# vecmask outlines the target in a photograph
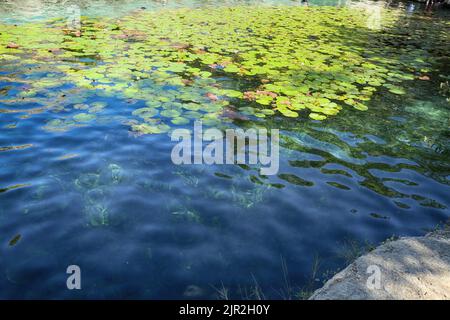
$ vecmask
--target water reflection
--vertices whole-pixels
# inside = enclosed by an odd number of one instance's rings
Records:
[[[45,19],[70,15],[69,10],[71,6],[77,6],[81,11],[81,15],[92,16],[107,16],[112,17],[122,15],[133,10],[155,10],[163,8],[197,7],[212,6],[229,6],[245,4],[248,5],[264,5],[268,6],[279,5],[308,5],[345,6],[363,8],[372,13],[375,20],[379,13],[380,8],[386,8],[391,6],[403,9],[409,13],[413,13],[424,6],[420,3],[391,1],[371,1],[365,0],[361,1],[349,0],[310,0],[306,1],[298,0],[229,0],[222,1],[206,0],[120,0],[113,1],[105,0],[97,0],[93,1],[79,0],[0,0],[0,19],[19,22],[38,19]]]

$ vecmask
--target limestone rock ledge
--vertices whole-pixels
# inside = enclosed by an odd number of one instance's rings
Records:
[[[311,296],[310,300],[327,300],[331,299],[348,300],[397,299],[401,300],[406,299],[418,300],[427,299],[450,299],[450,230],[440,230],[421,237],[407,237],[381,245],[369,253],[360,257],[342,271],[337,274]]]

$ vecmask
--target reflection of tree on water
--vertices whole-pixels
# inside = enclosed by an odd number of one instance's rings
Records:
[[[197,0],[183,0],[179,1],[159,0],[118,0],[114,1],[106,0],[98,0],[92,1],[80,0],[0,0],[0,15],[9,19],[24,20],[32,18],[53,17],[67,16],[68,7],[75,6],[79,7],[83,14],[91,12],[96,14],[112,16],[137,9],[155,9],[162,6],[177,7],[195,7],[207,5],[235,5],[244,4],[277,5],[281,4],[292,5],[302,5],[306,6],[311,5],[351,6],[356,4],[368,7],[386,7],[390,6],[392,1],[363,1],[341,0],[299,0],[295,1],[285,0],[281,1],[271,0],[254,0],[250,1],[238,0],[217,1]],[[428,11],[445,3],[450,4],[450,0],[428,0],[420,1]],[[407,7],[400,2],[394,6]],[[406,8],[411,10],[411,4]]]
[[[33,17],[52,16],[61,16],[69,6],[76,5],[83,11],[98,12],[113,15],[136,9],[154,9],[162,6],[177,7],[195,7],[207,5],[215,6],[216,5],[235,5],[244,4],[277,5],[281,4],[294,5],[315,5],[350,6],[354,3],[358,3],[367,6],[375,5],[376,6],[384,5],[386,7],[392,5],[392,1],[365,1],[339,0],[299,0],[295,1],[285,0],[281,1],[271,0],[254,0],[250,1],[240,0],[228,0],[224,1],[188,0],[175,1],[163,0],[140,0],[136,1],[130,0],[118,0],[114,1],[106,0],[97,0],[93,1],[81,0],[77,1],[73,0],[0,0],[0,14],[10,13],[14,15],[14,18],[20,19]],[[426,0],[424,1],[417,1],[429,8],[433,8],[446,3],[450,5],[450,0]],[[401,3],[395,3],[395,6],[407,6]],[[410,3],[408,8],[411,9]],[[416,7],[422,6],[420,4]]]
[[[436,7],[439,7],[445,4],[449,5],[450,3],[450,1],[448,0],[426,0],[425,5],[425,10],[430,11]]]
[[[54,17],[67,17],[73,10],[70,8],[77,7],[84,13],[91,12],[114,16],[115,15],[135,9],[140,8],[144,5],[150,4],[156,7],[167,4],[167,0],[151,1],[143,1],[121,0],[112,1],[104,0],[97,0],[93,1],[81,0],[76,1],[74,0],[0,0],[0,15],[5,17],[20,20],[26,20],[32,18],[40,18],[45,17],[49,18]]]

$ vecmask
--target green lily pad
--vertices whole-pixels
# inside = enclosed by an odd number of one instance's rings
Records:
[[[88,122],[93,120],[97,117],[93,114],[84,113],[80,113],[78,114],[73,116],[73,119],[78,122]]]
[[[283,115],[287,117],[294,118],[298,117],[300,115],[297,112],[290,110],[286,108],[287,109],[278,109]]]
[[[176,125],[184,125],[189,123],[190,121],[189,119],[182,117],[177,117],[173,119],[172,118],[171,122]]]
[[[321,121],[326,119],[327,117],[325,115],[314,113],[310,113],[309,116],[311,119]]]
[[[132,125],[132,130],[140,134],[157,134],[167,132],[170,128],[170,127],[164,124],[152,125],[146,123],[142,123],[140,124],[136,124]]]
[[[403,95],[406,94],[405,90],[399,87],[391,87],[389,90],[389,92],[399,95]]]
[[[154,108],[141,108],[133,111],[132,113],[134,116],[138,116],[142,118],[150,118],[155,116],[158,115],[158,110]]]
[[[160,114],[165,117],[170,118],[176,118],[180,116],[180,112],[176,110],[162,110]]]

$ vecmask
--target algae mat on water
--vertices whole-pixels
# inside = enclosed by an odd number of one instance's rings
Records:
[[[114,96],[135,101],[145,101],[146,106],[137,108],[130,116],[132,129],[140,134],[162,133],[170,130],[171,125],[185,125],[195,118],[211,125],[234,119],[229,114],[241,117],[259,117],[282,116],[294,118],[304,115],[316,120],[323,120],[338,113],[342,108],[351,107],[364,111],[373,94],[382,87],[394,94],[405,94],[400,83],[429,70],[429,52],[411,43],[420,40],[423,34],[396,32],[395,25],[402,15],[399,11],[384,9],[378,29],[372,29],[367,26],[368,12],[353,8],[317,7],[263,7],[243,6],[230,8],[165,10],[156,12],[137,11],[118,19],[82,17],[80,30],[70,30],[63,19],[19,25],[1,25],[0,44],[0,62],[2,70],[11,69],[0,80],[22,85],[21,90],[14,98],[6,91],[1,100],[4,105],[12,104],[33,103],[56,111],[72,109],[78,113],[69,119],[56,119],[56,130],[83,125],[96,119],[96,114],[103,112],[105,106],[82,104],[91,96]],[[428,32],[428,38],[440,36],[438,32]],[[432,30],[440,30],[436,22]],[[45,128],[52,129],[52,121]]]

